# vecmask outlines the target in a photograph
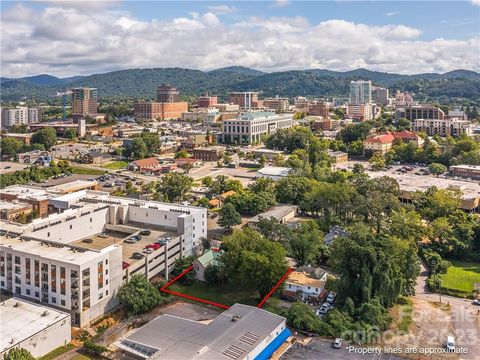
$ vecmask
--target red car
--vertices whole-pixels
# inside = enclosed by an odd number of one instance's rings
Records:
[[[129,267],[131,265],[127,262],[123,261],[122,264],[122,269],[125,269]]]
[[[161,245],[153,243],[154,244],[150,244],[146,246],[146,248],[150,248],[154,250],[158,250],[161,246]]]

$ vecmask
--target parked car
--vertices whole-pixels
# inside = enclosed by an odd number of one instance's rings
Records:
[[[332,291],[328,294],[328,295],[326,299],[326,302],[330,304],[334,304],[332,303],[334,302],[336,297],[336,293]]]
[[[448,336],[447,339],[446,347],[449,352],[455,351],[455,341],[453,336]]]
[[[130,265],[128,262],[122,261],[122,268],[123,270],[129,267]]]
[[[89,238],[85,239],[83,239],[82,242],[85,243],[93,243],[93,239]]]
[[[480,299],[476,299],[472,301],[472,304],[475,305],[480,306]]]
[[[317,311],[317,315],[324,315],[330,310],[331,306],[329,303],[324,303]]]
[[[143,249],[143,252],[147,254],[150,254],[154,252],[154,249],[152,248],[147,247]]]
[[[136,241],[139,241],[143,238],[139,235],[134,235],[129,237],[131,238],[129,239],[132,239]]]
[[[152,243],[154,244],[150,244],[146,246],[146,248],[150,248],[154,250],[159,250],[157,249],[161,248],[161,245],[156,243]]]
[[[343,340],[340,338],[335,338],[335,339],[332,344],[333,348],[338,349],[340,349],[342,346]]]
[[[149,230],[141,230],[139,234],[142,235],[147,236],[151,234],[151,231]]]
[[[128,244],[132,244],[136,243],[136,240],[131,238],[128,238],[123,241],[123,242]]]
[[[98,236],[101,238],[108,238],[108,234],[107,234],[103,232],[104,233],[99,234]]]
[[[145,257],[142,253],[136,252],[134,252],[131,257],[134,259],[135,259],[139,260],[144,258]]]

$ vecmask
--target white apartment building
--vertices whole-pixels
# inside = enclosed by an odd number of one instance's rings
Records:
[[[1,108],[1,128],[8,128],[14,125],[17,125],[33,123],[37,123],[40,121],[39,108],[31,108],[24,106],[13,108]]]
[[[274,133],[279,129],[285,128],[289,128],[293,126],[293,114],[276,114],[273,112],[260,112],[249,112],[243,113],[237,118],[223,121],[222,128],[222,138],[223,142],[230,143],[249,144],[261,141],[262,135],[268,135]]]
[[[289,99],[287,98],[282,98],[278,96],[270,98],[267,98],[263,100],[263,104],[265,108],[277,111],[283,112],[289,110]]]
[[[218,109],[214,108],[205,109],[186,112],[182,113],[181,120],[188,121],[201,122],[205,125],[211,125],[216,123],[220,119],[221,115]]]
[[[348,115],[354,118],[358,118],[362,121],[368,121],[373,119],[373,108],[371,103],[368,103],[364,104],[348,104],[347,109],[347,115]]]
[[[168,269],[177,258],[194,254],[207,232],[207,211],[202,208],[114,197],[105,192],[82,190],[73,193],[51,197],[48,201],[50,215],[43,219],[37,219],[29,224],[21,224],[2,222],[0,240],[0,288],[21,297],[27,298],[69,312],[74,325],[83,327],[117,306],[118,302],[115,296],[118,289],[132,274],[141,273],[150,278],[165,270],[168,277]],[[138,260],[132,260],[132,252],[141,252],[144,247],[165,235],[165,231],[169,232],[170,243]],[[123,239],[139,233],[140,229],[151,229],[152,234],[134,245],[124,243]],[[115,235],[106,238],[97,235],[109,231]]]
[[[414,119],[412,122],[412,131],[417,132],[425,132],[429,136],[439,135],[443,137],[448,136],[458,136],[462,134],[465,134],[469,136],[473,135],[473,125],[470,121],[457,118],[447,118],[443,119]]]

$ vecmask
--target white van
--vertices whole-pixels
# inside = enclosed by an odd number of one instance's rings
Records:
[[[455,351],[455,341],[453,336],[448,336],[447,339],[446,347],[449,352],[451,351]]]

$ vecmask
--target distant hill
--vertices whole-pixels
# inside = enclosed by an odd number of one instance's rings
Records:
[[[190,99],[204,92],[217,95],[224,101],[229,91],[240,91],[249,90],[260,91],[263,96],[319,96],[328,97],[348,95],[349,84],[351,80],[371,80],[374,85],[386,87],[393,91],[400,89],[414,92],[417,99],[424,100],[440,100],[450,98],[466,99],[480,103],[480,74],[473,71],[457,70],[441,74],[431,73],[412,75],[405,75],[358,69],[352,71],[342,72],[319,69],[267,73],[239,66],[233,66],[206,72],[180,68],[128,69],[99,74],[61,79],[50,75],[40,75],[18,79],[1,79],[2,101],[15,101],[25,98],[29,99],[44,100],[51,95],[71,87],[86,86],[98,88],[99,97],[104,99],[135,98],[154,99],[156,87],[164,82],[176,85],[184,99]]]

